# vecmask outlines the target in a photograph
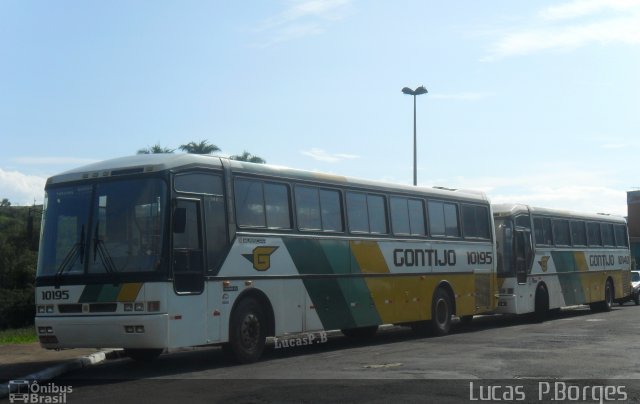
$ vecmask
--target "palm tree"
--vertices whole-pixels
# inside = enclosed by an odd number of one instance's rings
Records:
[[[169,153],[173,153],[175,149],[171,149],[164,147],[163,147],[158,143],[154,145],[146,148],[140,149],[137,152],[137,154],[156,154]]]
[[[250,162],[254,163],[265,164],[267,160],[265,160],[260,157],[250,154],[246,149],[241,155],[236,155],[230,156],[230,159],[239,161]]]
[[[195,154],[210,154],[217,151],[221,150],[217,145],[211,144],[206,140],[202,140],[198,143],[194,142],[193,141],[179,146],[179,149],[188,153]]]

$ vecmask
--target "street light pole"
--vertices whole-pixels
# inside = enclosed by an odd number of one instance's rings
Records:
[[[404,87],[401,91],[405,94],[413,96],[414,106],[414,119],[413,156],[413,185],[416,186],[417,184],[417,141],[416,118],[416,96],[418,95],[425,94],[429,91],[423,86],[421,86],[412,91],[409,87]]]

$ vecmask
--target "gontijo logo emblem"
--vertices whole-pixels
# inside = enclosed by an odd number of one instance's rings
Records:
[[[271,265],[270,260],[271,255],[278,249],[278,247],[266,246],[255,247],[252,254],[241,254],[253,264],[253,268],[258,271],[265,271],[269,269]]]

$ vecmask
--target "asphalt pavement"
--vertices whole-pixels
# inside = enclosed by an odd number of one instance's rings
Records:
[[[0,398],[6,397],[9,392],[9,381],[26,380],[42,382],[56,377],[72,370],[78,369],[99,363],[107,359],[113,359],[121,357],[121,350],[107,349],[81,349],[47,350],[42,348],[39,343],[31,343],[27,344],[16,344],[0,345]]]

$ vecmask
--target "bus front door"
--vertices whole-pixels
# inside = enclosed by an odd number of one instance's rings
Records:
[[[531,262],[533,258],[532,243],[531,233],[529,229],[516,228],[514,235],[514,245],[513,243],[514,252],[513,256],[517,282],[519,284],[526,284],[528,275],[531,267]]]
[[[180,198],[175,200],[173,213],[172,254],[173,288],[175,293],[170,293],[168,305],[169,319],[169,346],[185,346],[203,344],[206,339],[206,322],[202,320],[206,313],[206,296],[204,292],[204,258],[201,199]]]

